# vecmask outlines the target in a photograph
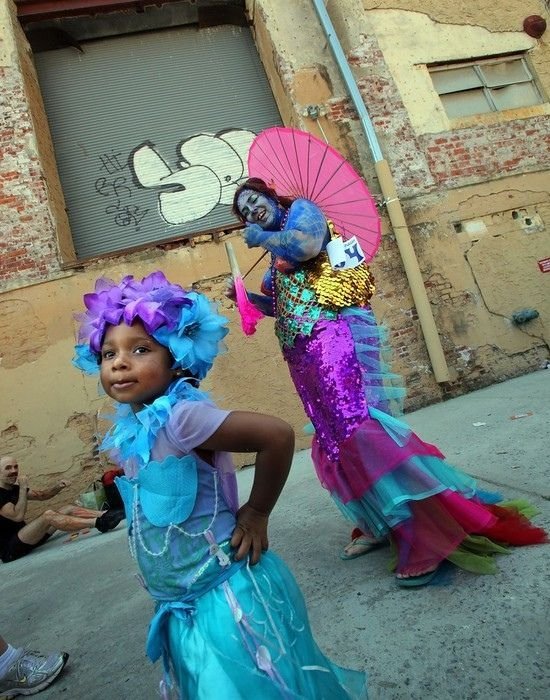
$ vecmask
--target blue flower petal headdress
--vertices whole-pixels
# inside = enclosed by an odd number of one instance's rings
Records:
[[[156,271],[138,281],[128,275],[118,284],[104,277],[97,280],[94,293],[84,295],[84,301],[87,311],[74,317],[81,323],[73,363],[78,368],[88,374],[98,373],[101,346],[107,327],[124,323],[130,325],[137,320],[141,321],[146,331],[158,342],[168,348],[174,358],[174,368],[183,368],[199,380],[204,378],[220,350],[220,343],[229,330],[225,327],[228,320],[217,314],[214,304],[200,293],[184,290],[181,286],[169,282],[161,271]]]

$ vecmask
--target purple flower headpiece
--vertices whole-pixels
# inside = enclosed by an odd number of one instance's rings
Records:
[[[76,355],[72,363],[86,373],[98,373],[100,352],[107,326],[123,323],[130,325],[136,320],[140,320],[146,330],[155,340],[168,348],[174,358],[174,368],[184,368],[200,380],[206,375],[220,349],[220,342],[227,333],[227,319],[218,315],[213,304],[202,294],[185,290],[179,285],[170,283],[161,271],[157,271],[138,281],[131,276],[124,277],[119,284],[104,278],[97,279],[94,293],[84,295],[84,301],[87,311],[74,317],[81,323],[78,335],[78,343],[75,347]]]

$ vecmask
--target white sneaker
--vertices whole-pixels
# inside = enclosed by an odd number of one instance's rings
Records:
[[[10,667],[5,675],[0,678],[0,697],[5,700],[21,695],[32,695],[41,691],[51,684],[62,671],[69,657],[67,653],[56,652],[47,656],[34,651],[22,649],[20,654]]]

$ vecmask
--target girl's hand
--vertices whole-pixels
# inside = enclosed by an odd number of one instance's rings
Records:
[[[258,563],[260,559],[262,551],[266,551],[269,545],[267,532],[268,518],[269,516],[256,510],[247,503],[241,507],[237,513],[237,523],[230,543],[233,548],[237,550],[234,556],[235,560],[242,560],[250,553],[250,564],[254,565]]]

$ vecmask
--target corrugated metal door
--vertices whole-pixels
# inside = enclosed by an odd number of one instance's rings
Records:
[[[229,207],[237,182],[246,175],[246,152],[255,132],[282,122],[248,28],[225,26],[202,30],[189,26],[84,43],[83,53],[72,48],[38,53],[35,58],[78,259],[82,259],[222,227],[235,223]]]

